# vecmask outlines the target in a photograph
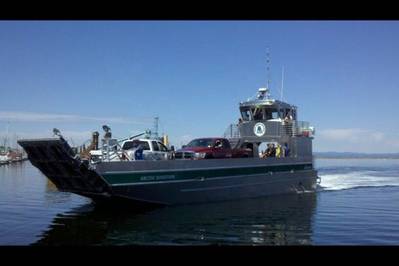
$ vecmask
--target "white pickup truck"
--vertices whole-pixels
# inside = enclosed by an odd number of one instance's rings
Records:
[[[171,159],[171,154],[166,146],[161,142],[157,140],[151,139],[136,139],[134,140],[128,140],[124,141],[122,145],[122,149],[129,160],[135,160],[135,153],[140,144],[142,148],[144,160],[166,160]]]
[[[92,162],[102,161],[103,159],[113,161],[122,161],[120,160],[132,161],[136,160],[135,157],[135,153],[140,145],[143,150],[143,160],[167,160],[172,158],[172,154],[164,144],[158,140],[154,139],[134,139],[132,140],[126,140],[122,142],[119,149],[116,149],[117,145],[113,145],[110,143],[110,149],[107,156],[106,150],[94,150],[90,151],[91,158]]]

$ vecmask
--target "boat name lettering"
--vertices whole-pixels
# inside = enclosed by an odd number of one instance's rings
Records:
[[[173,175],[163,175],[159,176],[141,176],[140,180],[143,181],[147,181],[162,180],[166,180],[175,179],[175,176]]]

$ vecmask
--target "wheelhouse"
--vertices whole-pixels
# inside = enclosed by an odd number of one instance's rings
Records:
[[[297,120],[297,107],[284,102],[278,100],[270,99],[267,94],[267,90],[260,88],[257,96],[256,97],[240,103],[240,109],[241,117],[243,121],[261,121],[278,120],[282,120],[287,117],[290,117],[291,120]]]

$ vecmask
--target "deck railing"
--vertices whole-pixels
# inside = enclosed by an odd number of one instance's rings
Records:
[[[305,121],[295,121],[295,134],[298,135],[314,134],[314,130],[311,126],[310,128],[310,123]]]
[[[225,131],[223,135],[224,138],[239,138],[240,136],[240,134],[239,129],[237,124],[230,124],[226,130]]]
[[[264,123],[266,127],[266,131],[265,135],[276,136],[310,136],[314,135],[314,128],[310,126],[309,122],[303,121],[280,121],[282,122],[274,121],[265,121]],[[244,134],[240,134],[239,125],[235,124],[230,124],[225,131],[223,135],[224,138],[238,138],[248,136],[254,136],[252,128],[256,124],[252,121],[248,122],[244,122],[243,127],[246,123],[250,123],[247,128],[241,131]]]

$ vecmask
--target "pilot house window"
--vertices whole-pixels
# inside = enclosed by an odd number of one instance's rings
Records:
[[[280,117],[278,110],[274,109],[266,109],[265,112],[266,116],[266,120],[277,119]]]
[[[244,121],[248,121],[252,119],[251,118],[250,110],[246,109],[248,110],[243,110],[241,111],[242,117],[242,118]]]
[[[254,120],[263,120],[263,109],[261,108],[253,108],[252,111],[253,116]]]
[[[268,107],[268,108],[257,107],[253,107],[249,109],[249,107],[241,109],[241,111],[242,119],[245,121],[249,121],[253,120],[257,121],[264,120],[278,119],[279,118],[283,119],[284,112],[283,109],[276,109]]]

